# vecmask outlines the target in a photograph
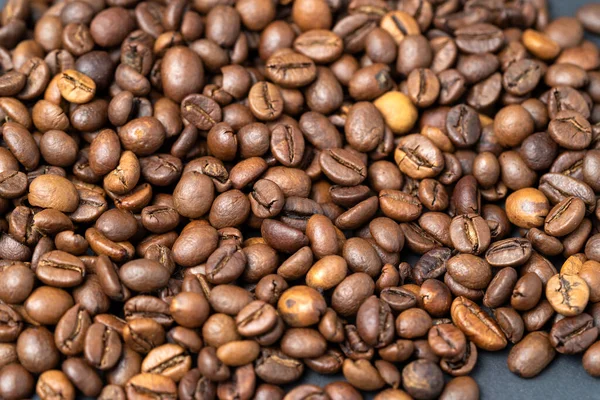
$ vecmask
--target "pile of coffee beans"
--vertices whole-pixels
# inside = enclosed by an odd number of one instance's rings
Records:
[[[480,352],[510,348],[507,369],[526,379],[540,374],[558,354],[583,354],[582,365],[592,377],[600,374],[600,50],[583,36],[586,31],[600,33],[600,4],[585,5],[576,16],[550,20],[547,0],[8,0],[0,16],[0,398],[7,400],[39,396],[42,400],[92,397],[107,400],[307,400],[356,400],[368,393],[377,400],[479,399],[479,386],[470,376]],[[338,377],[322,388],[305,380],[307,370]]]

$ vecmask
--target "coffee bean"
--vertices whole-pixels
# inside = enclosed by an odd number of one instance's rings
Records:
[[[331,149],[322,152],[319,161],[323,172],[332,180],[336,183],[347,186],[353,186],[361,183],[366,177],[366,167],[362,161],[352,153],[344,149]]]
[[[177,382],[189,371],[191,364],[191,356],[185,354],[185,350],[179,345],[169,343],[156,347],[147,354],[142,363],[141,368],[142,373],[159,374],[170,378]]]
[[[506,307],[501,307],[494,310],[494,317],[507,339],[513,343],[517,343],[522,339],[525,329],[523,320],[514,308]]]
[[[390,75],[389,67],[383,64],[373,64],[357,70],[348,83],[349,92],[351,97],[358,101],[367,100],[373,100],[392,88],[393,82]]]
[[[550,22],[547,8],[534,4],[482,5],[478,2],[400,1],[395,7],[373,0],[350,2],[307,0],[278,5],[266,0],[240,0],[236,5],[199,0],[189,10],[184,0],[161,3],[112,0],[108,5],[77,1],[49,8],[21,0],[10,0],[0,16],[0,116],[5,147],[0,147],[0,257],[0,314],[5,316],[0,331],[0,398],[30,397],[34,384],[40,397],[74,398],[76,392],[103,399],[146,398],[361,398],[360,390],[374,390],[374,398],[479,398],[479,388],[468,376],[477,364],[477,349],[500,350],[510,341],[509,370],[527,378],[540,372],[559,353],[585,352],[584,368],[594,376],[600,287],[600,237],[594,229],[599,203],[597,133],[600,53],[593,43],[584,39],[584,26],[594,31],[594,7]],[[299,384],[305,365],[319,374],[343,373],[349,383]],[[558,272],[552,260],[561,253],[567,259]],[[420,255],[411,264],[402,258],[401,251]],[[456,378],[445,385],[440,370]],[[411,359],[402,372],[394,365]],[[275,385],[289,385],[288,394]],[[54,325],[53,334],[41,325]]]
[[[98,369],[105,370],[112,368],[118,361],[121,354],[122,344],[117,333],[113,330],[99,323],[94,323],[89,328],[86,335],[84,347],[84,354],[88,363]]]
[[[489,245],[491,237],[489,231],[489,226],[483,218],[477,215],[470,214],[459,216],[454,218],[450,227],[450,234],[453,245],[458,250],[464,253],[480,254],[486,250]]]
[[[342,55],[343,49],[343,44],[342,39],[333,32],[326,30],[312,30],[303,33],[294,40],[293,46],[296,51],[310,58],[314,61],[320,63],[329,63],[334,61]]]
[[[177,394],[177,387],[175,383],[171,378],[155,373],[141,373],[128,380],[125,389],[128,398],[140,398],[149,394],[153,396],[159,396],[176,398]]]
[[[432,351],[437,355],[441,357],[454,358],[462,355],[466,351],[467,345],[466,337],[458,328],[451,324],[441,324],[432,327],[429,331],[428,336],[428,341]]]
[[[358,102],[352,106],[348,112],[345,124],[345,136],[351,146],[357,150],[367,152],[375,149],[382,140],[384,135],[384,121],[379,112],[371,103],[365,102]]]
[[[517,282],[517,274],[514,268],[506,267],[500,270],[494,277],[488,286],[483,299],[483,304],[487,307],[492,308],[496,308],[508,301],[512,294],[514,287]]]
[[[94,97],[96,86],[93,80],[84,74],[75,70],[64,70],[62,73],[58,82],[58,87],[63,97],[68,101],[74,103],[81,104],[89,102]]]
[[[396,134],[406,134],[413,128],[418,118],[418,113],[416,108],[413,104],[408,96],[398,91],[389,91],[378,98],[372,103],[380,112],[389,128]]]
[[[487,287],[492,278],[491,266],[482,258],[469,254],[461,254],[449,259],[446,266],[448,272],[453,279],[458,283],[470,289],[483,289]]]
[[[55,287],[71,287],[79,285],[83,280],[86,270],[85,265],[76,257],[68,253],[58,250],[45,253],[38,262],[38,266],[36,270],[36,275],[42,282]]]
[[[416,398],[434,398],[440,395],[444,385],[442,372],[436,364],[427,360],[417,360],[406,365],[402,371],[403,388],[412,396]],[[426,386],[419,383],[426,376],[428,377]]]
[[[570,233],[577,228],[583,219],[585,214],[585,204],[580,198],[569,197],[558,204],[552,209],[546,218],[544,229],[547,233],[556,236],[564,236]]]
[[[573,316],[581,314],[587,304],[589,297],[589,288],[583,279],[576,275],[570,275],[556,274],[547,282],[546,289],[546,297],[556,311],[565,316]]]
[[[138,259],[127,263],[122,266],[119,271],[119,276],[124,285],[133,290],[143,292],[156,290],[166,285],[169,277],[169,271],[165,269],[162,265],[155,261],[144,259]]]
[[[547,333],[543,332],[532,332],[526,336],[523,340],[513,347],[510,352],[508,358],[508,366],[510,371],[519,376],[526,378],[533,377],[537,375],[554,359],[555,351],[551,344]]]
[[[68,399],[75,399],[75,389],[73,385],[66,374],[58,370],[48,370],[41,374],[36,385],[36,394],[42,399],[49,399],[58,396]]]
[[[531,309],[537,304],[541,297],[542,289],[542,282],[538,276],[535,273],[531,272],[524,275],[516,282],[511,298],[511,306],[520,311],[525,311]]]
[[[488,350],[497,350],[506,347],[507,343],[505,335],[497,324],[475,303],[463,297],[458,297],[453,301],[451,313],[452,315],[452,320],[465,334],[468,338],[480,348]]]
[[[503,86],[505,90],[511,94],[518,96],[522,96],[532,91],[537,85],[542,75],[542,67],[538,62],[528,59],[523,59],[515,62],[508,67],[503,76]]]
[[[278,302],[278,310],[281,316],[288,325],[296,327],[310,326],[318,322],[323,313],[325,312],[326,306],[324,299],[317,291],[309,287],[303,286],[289,288],[283,293]],[[302,304],[301,308],[297,307]]]
[[[456,37],[456,44],[463,52],[478,54],[488,52],[494,52],[499,49],[503,41],[503,34],[497,27],[487,24],[476,24],[469,27],[461,28],[455,31]]]
[[[403,172],[412,178],[418,179],[434,177],[440,173],[444,166],[444,160],[441,152],[430,140],[423,136],[418,134],[414,134],[403,137],[399,142],[394,155],[394,158],[400,169]]]
[[[560,46],[546,34],[528,28],[523,34],[522,41],[526,48],[537,57],[543,60],[551,60],[557,56],[560,52]]]
[[[360,336],[368,345],[380,348],[389,345],[392,341],[394,336],[393,323],[393,318],[390,306],[385,302],[376,297],[372,296],[362,304],[357,313],[357,328]]]
[[[304,139],[300,130],[295,124],[276,124],[271,130],[271,151],[276,159],[282,164],[288,167],[294,167],[299,165],[304,154]]]
[[[593,325],[593,320],[591,316],[585,313],[577,316],[567,317],[555,323],[550,332],[550,342],[556,349],[559,353],[568,354],[573,354],[585,351],[596,339],[598,335],[598,328]]]
[[[119,129],[119,137],[124,148],[133,152],[139,156],[149,155],[158,150],[163,143],[166,135],[162,124],[155,117],[142,117],[131,121]]]

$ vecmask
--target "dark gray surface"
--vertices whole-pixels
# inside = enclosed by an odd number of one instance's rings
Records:
[[[479,384],[481,392],[481,398],[485,400],[501,400],[505,399],[524,400],[542,399],[549,400],[559,399],[564,400],[587,400],[600,399],[600,380],[593,378],[586,374],[581,365],[581,356],[572,356],[558,355],[549,367],[540,376],[527,380],[521,379],[509,372],[506,365],[508,350],[493,353],[480,351],[477,365],[472,375]],[[560,16],[573,16],[579,6],[595,1],[593,0],[548,0],[553,18]],[[323,377],[308,370],[303,379],[303,383],[313,383],[322,386],[333,380],[343,380],[343,376]],[[599,44],[600,39],[596,36],[587,37]],[[6,0],[0,0],[0,9],[3,5]]]

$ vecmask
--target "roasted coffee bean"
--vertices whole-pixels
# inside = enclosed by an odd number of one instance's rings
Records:
[[[483,302],[486,307],[492,308],[496,308],[507,302],[511,298],[514,286],[517,282],[517,272],[512,267],[507,267],[501,269],[494,277],[488,286],[483,299]]]
[[[465,336],[462,331],[452,324],[442,324],[433,326],[429,331],[428,336],[428,341],[431,348],[434,353],[439,356],[451,359],[461,356],[467,350],[467,341]]]
[[[507,343],[506,337],[497,324],[482,310],[472,301],[463,297],[458,297],[453,301],[451,313],[452,320],[465,334],[468,338],[480,348],[493,351],[506,347]]]
[[[590,292],[587,283],[580,277],[576,275],[557,274],[548,280],[546,287],[546,297],[557,313],[569,317],[581,314],[588,302]]]
[[[396,332],[401,338],[412,339],[424,336],[432,326],[432,321],[430,316],[423,310],[416,308],[411,308],[399,314],[396,320]]]
[[[514,308],[506,307],[501,307],[494,310],[494,317],[507,339],[513,343],[517,343],[522,339],[525,329],[523,320]]]
[[[40,375],[36,387],[36,394],[42,399],[50,399],[56,397],[61,397],[65,399],[75,399],[75,389],[73,385],[66,374],[59,370],[48,370]]]
[[[575,230],[581,223],[585,215],[585,203],[581,199],[573,197],[569,197],[557,204],[549,213],[546,217],[544,228],[545,232],[553,236],[564,236]]]
[[[418,179],[434,177],[440,173],[444,167],[444,160],[441,152],[430,140],[423,136],[418,134],[414,134],[403,137],[399,142],[394,155],[394,158],[400,169],[403,172],[412,178]]]
[[[542,76],[542,68],[538,61],[528,59],[522,59],[511,64],[505,72],[503,76],[503,86],[506,91],[515,96],[522,96],[527,94],[533,90],[537,85]]]
[[[550,342],[548,334],[544,332],[533,332],[525,336],[522,341],[515,345],[511,350],[508,357],[508,367],[510,371],[519,376],[526,378],[534,377],[540,373],[554,358],[556,353]]]
[[[105,370],[112,368],[118,362],[122,349],[122,344],[117,332],[106,326],[99,323],[94,323],[89,328],[86,335],[84,347],[84,356],[88,363],[98,369]]]
[[[444,385],[443,374],[439,367],[433,362],[426,360],[416,360],[405,366],[402,372],[402,386],[409,394],[415,398],[435,398],[441,394]],[[425,378],[425,384],[422,383]]]
[[[391,343],[394,337],[393,318],[390,306],[385,302],[374,296],[372,296],[362,304],[357,313],[357,326],[358,332],[362,339],[369,345],[378,348],[384,347]]]
[[[132,377],[127,382],[125,386],[125,390],[128,398],[142,398],[148,396],[160,396],[168,398],[177,398],[177,387],[174,381],[168,377],[154,373],[141,373]]]
[[[495,267],[517,266],[526,263],[532,254],[531,243],[526,239],[513,238],[515,239],[505,239],[494,243],[487,251],[485,257],[486,261],[491,265]]]
[[[64,290],[49,286],[40,286],[32,292],[24,303],[24,306],[27,313],[34,321],[44,325],[56,324],[67,310],[72,307],[74,302],[72,296]]]
[[[585,351],[596,339],[598,335],[598,328],[594,326],[592,317],[585,313],[577,316],[567,317],[555,323],[550,332],[550,342],[555,349],[560,353],[567,354],[573,354]]]
[[[534,307],[540,300],[542,292],[542,282],[538,276],[534,272],[529,272],[522,276],[516,283],[511,296],[511,306],[517,310],[522,311],[526,311]]]
[[[459,216],[454,218],[450,227],[450,235],[454,248],[464,253],[480,254],[486,250],[489,245],[491,238],[489,227],[486,221],[481,216],[470,214]]]
[[[165,339],[165,332],[163,327],[157,322],[149,318],[139,318],[127,322],[127,323],[123,330],[123,339],[126,345],[138,352],[143,354],[147,353],[152,349],[164,343]]]
[[[492,278],[491,266],[482,258],[469,254],[461,254],[449,259],[446,266],[448,274],[452,277],[453,280],[469,289],[483,289],[487,287]]]
[[[0,398],[31,397],[34,385],[40,398],[85,396],[98,398],[345,399],[362,398],[358,390],[377,391],[373,398],[479,398],[479,388],[466,376],[476,367],[477,347],[494,352],[513,342],[508,369],[525,378],[537,375],[556,353],[586,352],[583,363],[587,373],[597,376],[597,302],[600,298],[600,236],[597,232],[598,144],[600,51],[584,37],[584,27],[596,32],[597,9],[588,5],[574,17],[551,20],[545,2],[433,1],[403,0],[393,5],[378,0],[277,2],[250,0],[217,4],[212,0],[144,2],[134,0],[74,1],[53,5],[10,0],[0,15],[0,129],[6,146],[0,148],[0,315]],[[306,365],[319,374],[343,373],[349,383],[296,384]],[[558,272],[552,261],[560,253],[567,259]],[[445,386],[441,370],[456,378]],[[410,361],[401,371],[393,364]]]
[[[0,299],[1,300],[9,304],[18,304],[24,302],[31,293],[33,289],[35,275],[29,267],[21,263],[16,263],[5,268],[4,267],[0,273]]]
[[[319,161],[324,174],[328,176],[333,181],[338,184],[346,186],[353,186],[361,183],[366,177],[366,167],[362,160],[349,151],[344,149],[332,149],[321,152]]]
[[[152,291],[164,287],[167,283],[169,276],[169,271],[156,261],[145,259],[138,259],[127,263],[122,266],[119,271],[119,276],[124,285],[128,287],[129,289],[142,292]]]
[[[321,294],[312,288],[305,286],[296,286],[285,291],[280,298],[278,304],[278,310],[281,316],[288,325],[296,327],[310,326],[318,322],[320,318],[326,311],[326,304]]]
[[[170,378],[177,382],[189,371],[191,364],[191,356],[186,354],[184,349],[178,345],[169,343],[156,347],[147,354],[142,363],[141,368],[142,373],[148,373],[159,374]]]

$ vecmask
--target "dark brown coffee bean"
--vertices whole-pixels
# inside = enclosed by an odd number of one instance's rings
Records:
[[[173,193],[174,207],[182,216],[191,217],[200,217],[209,211],[212,202],[214,198],[214,185],[209,177],[201,173],[195,171],[191,171],[183,174]],[[203,193],[199,197],[197,193]]]
[[[301,87],[306,85],[314,80],[316,76],[316,68],[313,61],[309,58],[301,54],[290,51],[282,51],[271,56],[266,62],[266,76],[275,83],[285,87],[293,88],[297,87]]]
[[[538,62],[528,59],[522,59],[511,64],[505,72],[503,76],[503,86],[505,90],[511,94],[518,96],[522,96],[527,94],[533,90],[537,85],[542,75],[542,67]]]
[[[415,105],[422,108],[431,106],[437,99],[440,92],[440,83],[436,75],[430,69],[421,68],[412,71],[408,76],[407,84],[408,94]]]
[[[358,101],[369,100],[373,100],[392,88],[393,84],[388,66],[384,64],[373,64],[357,70],[348,83],[348,89],[351,97]]]
[[[483,302],[486,307],[496,308],[507,302],[511,296],[514,287],[517,281],[517,275],[516,270],[510,267],[507,267],[500,270],[494,277],[486,290]]]
[[[427,360],[418,360],[412,362],[404,367],[402,374],[403,388],[412,396],[416,398],[434,398],[440,395],[444,385],[442,372],[436,364]],[[425,385],[421,384],[422,380],[427,376]]]
[[[588,314],[583,314],[572,317],[567,317],[555,323],[550,332],[550,342],[555,349],[560,353],[565,354],[573,354],[585,351],[596,339],[598,335],[598,328],[594,326],[592,317]]]
[[[343,54],[343,44],[342,39],[333,32],[326,30],[312,30],[303,33],[294,40],[293,47],[296,51],[310,58],[317,63],[329,63],[338,59]]]
[[[465,336],[462,331],[452,324],[441,324],[433,326],[429,331],[428,336],[428,341],[433,352],[440,357],[455,358],[462,355],[467,350],[467,341]]]
[[[43,283],[56,287],[71,287],[79,285],[83,280],[86,270],[85,265],[76,257],[63,251],[56,250],[44,254],[38,262],[36,271],[36,275]]]
[[[362,339],[369,345],[378,348],[384,347],[388,345],[392,342],[394,336],[393,319],[390,306],[385,302],[374,296],[372,296],[362,304],[357,313],[357,326],[358,332]]]
[[[450,227],[450,235],[454,248],[464,253],[480,254],[486,250],[489,245],[491,238],[489,227],[485,220],[480,216],[472,214],[458,216],[454,218]]]
[[[62,367],[63,372],[68,376],[71,382],[86,396],[96,396],[101,392],[103,385],[102,381],[93,368],[88,365],[84,359],[80,358],[70,358],[63,362]]]
[[[565,110],[557,113],[551,121],[548,127],[548,132],[552,139],[561,146],[571,150],[581,150],[587,148],[592,140],[591,127],[586,119],[580,114],[575,111]]]
[[[520,342],[511,349],[508,359],[508,364],[509,370],[519,376],[526,377],[526,378],[536,376],[554,359],[555,351],[551,344],[547,333],[543,332],[533,332],[529,334]]]
[[[296,124],[285,124],[276,124],[271,130],[271,152],[278,161],[285,166],[290,167],[296,167],[301,163],[304,152],[304,138],[299,128]]]
[[[211,129],[216,124],[220,122],[222,118],[222,114],[221,107],[213,100],[203,95],[197,94],[191,94],[184,98],[181,103],[181,113],[183,117],[199,129],[206,130]]]
[[[367,152],[375,149],[383,139],[384,133],[384,121],[379,112],[371,103],[365,102],[358,102],[353,105],[348,112],[345,124],[345,135],[348,142],[354,149],[363,152]]]
[[[33,320],[45,325],[56,324],[67,310],[73,306],[74,301],[70,294],[64,290],[48,286],[41,286],[34,290],[25,302],[24,306],[27,313]]]
[[[535,273],[531,272],[522,276],[516,283],[511,296],[511,306],[517,310],[522,311],[530,310],[539,302],[542,292],[542,282],[538,276]]]
[[[492,278],[492,274],[490,266],[485,260],[476,256],[469,254],[460,254],[448,260],[447,265],[448,272],[456,282],[470,289],[483,289],[487,287]]]
[[[304,369],[304,365],[301,361],[286,355],[283,352],[267,348],[262,350],[260,356],[256,362],[255,372],[260,378],[269,383],[276,385],[280,385],[296,381],[301,375]]]
[[[96,368],[103,370],[111,369],[118,361],[121,354],[122,344],[118,334],[113,330],[99,323],[94,323],[89,328],[86,335],[84,349],[84,354],[87,362]]]
[[[146,259],[138,259],[127,263],[122,266],[119,271],[119,276],[124,285],[126,285],[129,289],[142,292],[146,292],[156,290],[165,286],[167,283],[169,276],[169,271],[160,264],[158,262]]]
[[[504,35],[497,27],[487,24],[476,24],[471,26],[459,29],[455,31],[456,37],[456,43],[459,49],[465,52],[477,54],[488,52],[494,52],[500,48],[503,42]]]
[[[374,293],[374,284],[372,278],[365,273],[357,272],[346,277],[335,289],[332,296],[332,307],[335,311],[344,316],[354,315],[358,310],[363,301]]]
[[[507,239],[493,243],[487,251],[485,257],[489,264],[496,267],[514,266],[521,265],[528,260],[531,255],[531,243],[525,239],[513,238],[515,239]]]

